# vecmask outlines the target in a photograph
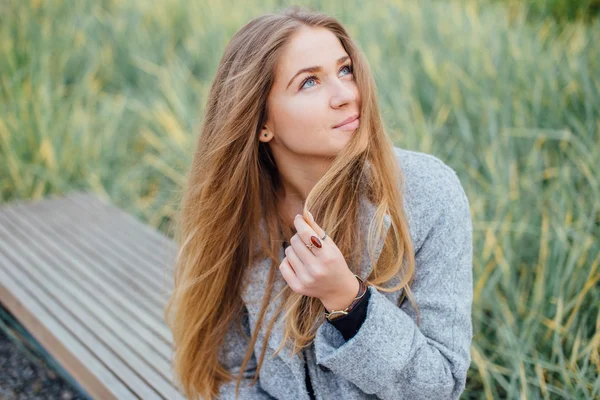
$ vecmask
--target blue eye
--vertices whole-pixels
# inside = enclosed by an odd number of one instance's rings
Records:
[[[305,84],[312,80],[316,80],[318,76],[312,75],[310,76],[309,76],[302,82],[300,90],[304,89],[306,87]],[[352,65],[348,64],[346,64],[340,68],[340,71],[347,67],[348,71],[348,75],[351,74],[352,74],[353,70]],[[313,86],[308,86],[308,88],[312,87]]]
[[[317,77],[314,75],[312,75],[308,77],[303,81],[302,87],[301,85],[301,89],[304,88],[306,83],[312,80],[315,80]]]
[[[353,72],[352,65],[347,64],[349,65],[345,65],[341,68],[343,69],[344,68],[348,68],[348,70],[349,72],[347,73],[351,74]]]

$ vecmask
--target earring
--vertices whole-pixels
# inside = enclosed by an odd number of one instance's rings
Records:
[[[267,134],[266,132],[264,135],[265,137],[269,135]]]

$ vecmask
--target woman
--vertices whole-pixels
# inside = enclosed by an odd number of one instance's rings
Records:
[[[216,73],[177,222],[180,247],[176,264],[174,291],[165,312],[175,345],[174,370],[187,398],[256,399],[361,399],[457,399],[464,389],[470,363],[472,283],[472,227],[468,200],[454,171],[433,155],[395,148],[382,127],[374,81],[363,54],[338,21],[320,13],[292,6],[280,13],[260,16],[241,28],[230,41]]]

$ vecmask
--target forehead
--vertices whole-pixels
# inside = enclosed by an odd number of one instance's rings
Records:
[[[316,66],[321,66],[325,68],[335,67],[336,60],[347,53],[338,38],[332,32],[325,28],[321,28],[303,27],[292,36],[284,49],[278,62],[276,74],[276,84],[282,84],[285,86],[291,77],[301,68]]]

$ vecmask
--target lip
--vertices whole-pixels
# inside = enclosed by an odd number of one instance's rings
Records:
[[[348,124],[351,123],[359,118],[359,114],[355,114],[341,122],[333,127],[334,129],[343,127]]]

